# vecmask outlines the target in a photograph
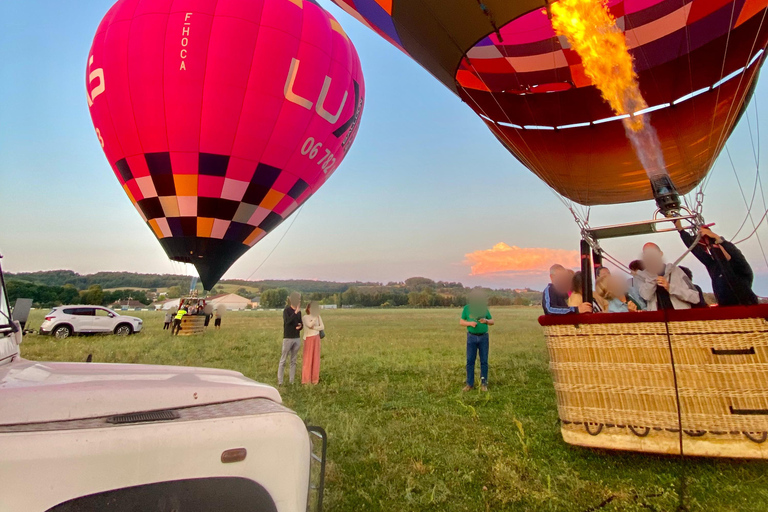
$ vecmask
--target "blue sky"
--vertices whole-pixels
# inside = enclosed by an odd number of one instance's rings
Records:
[[[225,276],[235,278],[287,278],[391,281],[418,275],[470,284],[542,287],[548,278],[542,273],[509,273],[471,276],[465,255],[503,243],[516,247],[573,250],[578,247],[578,231],[569,213],[548,188],[518,162],[498,142],[468,107],[414,62],[326,0],[320,1],[341,23],[357,47],[363,66],[367,89],[366,106],[355,146],[332,178],[303,208],[294,223],[292,218],[251,249]],[[94,134],[85,99],[84,74],[87,55],[95,29],[112,2],[95,0],[73,2],[30,0],[0,4],[0,168],[0,245],[7,270],[20,271],[67,268],[86,273],[104,270],[193,274],[191,268],[170,262],[117,183]],[[742,222],[746,211],[730,165],[724,154],[716,164],[709,186],[705,214],[718,232],[730,237]],[[746,116],[728,143],[746,194],[751,196],[755,167]],[[648,218],[655,206],[650,202],[592,209],[592,225]],[[741,246],[757,271],[756,291],[768,295],[768,269],[755,237]],[[609,251],[625,261],[633,260],[645,239],[626,239],[605,244]],[[766,83],[761,81],[748,112],[754,138],[757,118],[764,119]],[[660,235],[654,239],[673,260],[684,251],[676,235]],[[711,288],[702,268],[689,257],[689,261],[703,288]],[[755,221],[764,212],[762,199],[757,199]],[[768,251],[768,228],[761,229]]]

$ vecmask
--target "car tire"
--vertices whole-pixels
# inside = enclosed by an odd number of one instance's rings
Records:
[[[51,335],[55,338],[61,340],[65,339],[72,335],[73,331],[71,327],[67,325],[58,325],[51,331]]]
[[[133,334],[133,329],[131,325],[127,324],[119,324],[119,325],[115,327],[114,332],[115,335],[123,336],[127,336]]]

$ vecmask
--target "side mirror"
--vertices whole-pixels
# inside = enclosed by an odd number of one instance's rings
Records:
[[[23,340],[23,331],[18,321],[13,321],[13,326],[14,328],[12,332],[12,337],[14,341],[17,346],[21,344]]]
[[[114,318],[116,315],[112,313],[110,313],[107,315],[111,318]]]

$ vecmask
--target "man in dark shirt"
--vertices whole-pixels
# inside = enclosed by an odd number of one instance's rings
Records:
[[[555,264],[550,269],[550,275],[551,283],[547,286],[542,295],[542,304],[545,315],[558,315],[582,313],[588,313],[592,311],[592,305],[588,303],[583,303],[576,307],[568,307],[568,292],[570,291],[571,279],[570,273],[561,265]],[[574,291],[581,293],[578,289]]]
[[[300,332],[302,328],[302,322],[300,310],[301,297],[299,293],[295,292],[290,295],[289,302],[283,311],[283,331],[284,333],[281,356],[278,369],[278,384],[282,386],[284,379],[284,368],[286,360],[289,354],[291,358],[290,362],[289,381],[293,385],[295,375],[297,358],[301,343]]]
[[[725,240],[705,226],[698,229],[702,237],[691,252],[706,268],[712,280],[713,292],[719,306],[753,305],[758,303],[758,299],[751,289],[754,275],[749,263],[739,249],[732,243]],[[695,236],[687,231],[681,229],[679,222],[678,227],[681,238],[688,248],[695,242]]]

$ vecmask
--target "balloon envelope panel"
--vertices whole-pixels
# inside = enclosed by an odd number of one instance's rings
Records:
[[[86,77],[88,103],[97,136],[120,183],[171,259],[195,264],[206,289],[210,289],[236,259],[289,216],[329,178],[349,150],[357,132],[364,101],[364,83],[357,51],[335,18],[310,0],[120,0],[109,10],[96,32],[89,56]]]
[[[625,135],[623,126],[585,74],[579,57],[553,29],[543,0],[465,2],[456,0],[334,0],[337,4],[405,51],[456,93],[482,118],[492,132],[520,161],[561,194],[584,205],[620,203],[652,198],[647,176]],[[641,91],[652,112],[647,113],[660,138],[669,174],[681,192],[688,192],[704,179],[746,106],[764,58],[762,53],[768,42],[768,24],[765,19],[767,0],[609,0],[606,4],[624,34],[638,74]]]

